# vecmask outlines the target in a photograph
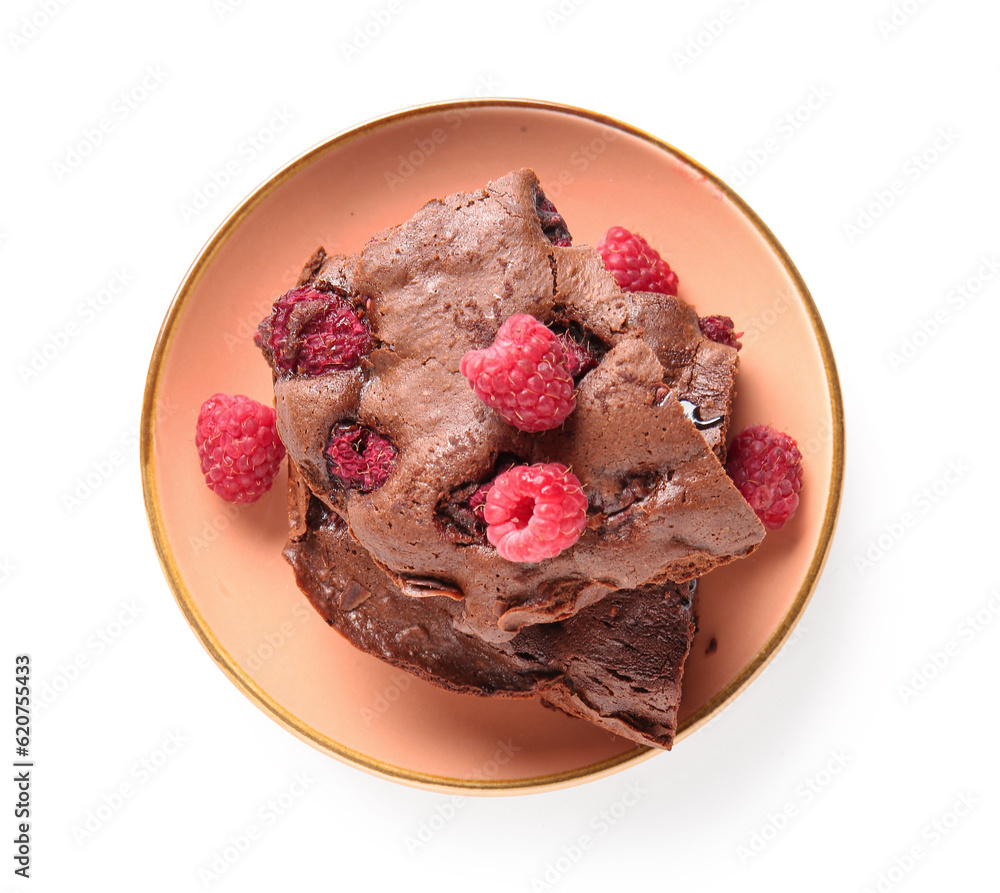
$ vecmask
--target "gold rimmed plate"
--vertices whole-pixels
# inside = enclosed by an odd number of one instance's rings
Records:
[[[217,230],[185,276],[166,317],[152,357],[143,407],[141,461],[147,513],[164,572],[188,621],[212,657],[242,691],[277,721],[311,745],[369,772],[432,790],[513,793],[550,789],[608,775],[657,753],[526,700],[497,700],[444,692],[352,648],[310,608],[281,554],[286,534],[284,476],[258,504],[240,507],[225,504],[204,486],[193,440],[199,405],[217,390],[271,401],[271,373],[252,342],[252,333],[275,297],[294,284],[304,262],[319,245],[346,255],[359,250],[372,233],[409,218],[427,199],[479,187],[515,168],[532,167],[571,228],[575,244],[594,244],[610,225],[620,224],[643,234],[680,275],[680,295],[704,314],[728,314],[744,333],[733,432],[750,423],[769,423],[795,436],[806,458],[799,513],[783,530],[770,533],[753,557],[710,573],[699,583],[699,630],[686,668],[678,742],[726,705],[755,677],[793,629],[816,584],[832,538],[843,480],[843,412],[833,357],[818,311],[792,262],[764,224],[727,186],[683,153],[641,131],[596,113],[535,100],[483,99],[427,105],[389,115],[337,135],[288,164],[252,194]]]

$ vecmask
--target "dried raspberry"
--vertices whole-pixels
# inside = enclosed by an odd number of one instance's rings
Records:
[[[317,375],[330,370],[355,368],[362,356],[371,350],[372,342],[369,330],[349,301],[343,295],[317,291],[307,285],[289,291],[275,302],[270,316],[262,322],[255,340],[261,347],[265,342],[273,356],[273,363],[279,373]]]
[[[245,396],[217,393],[204,402],[198,415],[195,440],[207,486],[223,498],[232,503],[253,503],[269,490],[285,456],[285,449],[277,433],[274,409]]]
[[[651,248],[643,237],[619,226],[609,228],[595,248],[601,256],[605,266],[613,275],[621,289],[626,291],[659,293],[666,295],[677,295],[678,277],[655,249]]]
[[[563,350],[566,368],[572,378],[577,378],[598,365],[597,361],[584,344],[580,343],[567,333],[561,333],[556,336],[559,343]]]
[[[398,451],[389,439],[369,428],[351,423],[338,423],[331,431],[325,452],[328,470],[331,476],[348,488],[369,492],[383,485],[394,467]]]
[[[766,528],[777,531],[793,516],[799,502],[798,494],[802,484],[802,456],[795,442],[791,437],[768,426],[759,425],[746,428],[735,438],[730,446],[727,463],[727,472],[740,492],[754,510]]]
[[[733,320],[729,316],[714,315],[705,317],[699,317],[699,325],[703,334],[712,341],[732,347],[738,350],[743,346],[738,339],[743,336],[743,332],[735,332]]]
[[[467,506],[477,520],[485,526],[484,510],[487,497],[490,490],[493,486],[496,476],[517,466],[525,464],[523,460],[510,453],[503,453],[498,459],[493,473],[494,477],[475,489],[465,502]]]
[[[538,432],[558,427],[575,408],[574,385],[562,347],[553,332],[532,316],[525,314],[516,314],[508,319],[500,328],[492,346],[482,350],[469,350],[460,361],[460,371],[469,381],[478,398],[495,410],[504,421],[525,432]]]
[[[535,188],[535,210],[544,234],[555,247],[569,247],[572,243],[571,235],[564,220],[554,205],[546,196],[540,187]]]
[[[577,542],[586,524],[587,498],[578,479],[564,466],[558,463],[517,466],[497,476],[487,494],[484,515],[488,526],[487,537],[504,559],[514,562],[535,562],[554,557]]]
[[[476,518],[481,521],[485,522],[485,517],[484,513],[487,496],[493,485],[492,480],[476,489],[468,499],[468,507]]]

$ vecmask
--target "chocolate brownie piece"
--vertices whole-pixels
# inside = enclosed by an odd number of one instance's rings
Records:
[[[407,222],[376,235],[356,257],[316,255],[303,280],[316,288],[340,292],[365,308],[375,347],[357,368],[315,376],[278,375],[275,386],[278,427],[290,457],[315,495],[347,522],[352,536],[403,592],[421,596],[429,584],[460,595],[459,629],[494,643],[510,640],[525,626],[564,619],[613,592],[661,582],[683,582],[754,550],[764,535],[758,519],[729,480],[706,438],[720,435],[698,430],[684,412],[687,397],[706,418],[716,412],[728,418],[737,351],[705,339],[697,326],[697,314],[677,297],[621,292],[593,249],[553,246],[537,214],[541,189],[533,172],[519,170],[479,190],[429,202]],[[510,427],[478,400],[457,368],[465,351],[490,345],[504,319],[525,311],[554,328],[576,333],[600,360],[577,384],[577,407],[561,428],[535,436]],[[591,500],[587,530],[573,548],[537,565],[504,561],[478,530],[456,523],[469,492],[492,478],[503,461],[558,462],[572,468]],[[392,475],[373,493],[343,488],[329,473],[324,452],[332,426],[348,421],[387,436],[399,454]]]
[[[526,627],[506,646],[522,659],[532,658],[539,666],[562,671],[555,680],[539,679],[538,688],[543,702],[641,744],[670,749],[676,729],[683,671],[695,631],[694,597],[696,580],[685,584],[663,583],[641,587],[637,590],[618,590],[563,622]]]
[[[735,390],[738,356],[736,348],[707,339],[700,330],[697,311],[676,296],[623,292],[605,269],[600,255],[586,246],[556,252],[557,301],[563,317],[608,343],[616,343],[623,332],[635,334],[649,345],[663,369],[663,384],[675,392],[679,400],[694,404],[701,420],[719,419],[718,423],[702,429],[703,436],[724,464],[731,404]]]
[[[703,337],[695,310],[678,297],[622,292],[593,249],[569,246],[569,232],[530,171],[517,171],[479,190],[429,202],[407,222],[376,235],[357,256],[327,255],[322,249],[307,263],[300,284],[339,295],[367,319],[374,347],[356,368],[310,376],[274,369],[278,427],[289,454],[291,537],[286,552],[300,586],[320,613],[355,646],[447,689],[506,697],[539,696],[547,703],[638,742],[668,748],[674,736],[684,662],[695,630],[690,581],[715,567],[754,551],[765,531],[722,468],[737,362],[736,350]],[[507,425],[475,397],[457,366],[467,350],[489,345],[503,320],[523,311],[578,341],[597,362],[577,380],[575,409],[559,429],[529,435]],[[511,464],[556,461],[572,468],[589,499],[587,528],[575,546],[537,565],[506,562],[488,542],[468,500],[475,490]],[[398,451],[388,479],[371,492],[345,487],[332,475],[324,453],[333,429],[349,422],[379,433]],[[259,340],[269,361],[269,325],[265,319]]]
[[[694,584],[665,583],[615,592],[564,621],[527,626],[509,642],[489,643],[455,629],[461,604],[444,592],[419,598],[404,594],[352,539],[344,522],[310,493],[293,471],[290,492],[291,535],[285,554],[294,569],[298,583],[318,612],[356,647],[435,684],[454,691],[483,696],[517,697],[540,696],[543,702],[639,743],[669,749],[675,733],[684,663],[695,631],[692,598]]]

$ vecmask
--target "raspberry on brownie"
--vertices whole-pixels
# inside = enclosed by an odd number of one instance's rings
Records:
[[[505,421],[522,431],[537,432],[558,427],[572,411],[575,406],[573,375],[571,369],[583,366],[573,353],[567,356],[561,340],[550,330],[529,314],[516,314],[506,320],[499,330],[493,344],[483,350],[469,350],[460,361],[460,371],[468,380],[476,395]]]
[[[713,341],[730,346],[738,350],[743,346],[738,339],[744,334],[735,332],[734,322],[730,317],[721,315],[711,315],[706,317],[699,317],[699,326],[706,337]]]
[[[276,301],[270,315],[260,326],[255,340],[269,358],[277,373],[317,375],[329,370],[354,368],[371,347],[370,334],[359,313],[344,296],[306,286],[292,289]]]
[[[666,295],[677,295],[679,277],[641,235],[636,234],[621,226],[612,226],[598,243],[596,249],[608,271],[612,273],[619,287],[626,291],[659,293]]]
[[[577,542],[586,524],[588,501],[578,479],[561,463],[546,463],[528,466],[520,465],[498,475],[486,495],[483,516],[488,525],[487,538],[507,561],[535,562],[554,557]]]

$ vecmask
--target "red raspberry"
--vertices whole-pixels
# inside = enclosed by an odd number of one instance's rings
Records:
[[[564,220],[552,202],[546,196],[540,187],[536,187],[534,195],[535,205],[535,210],[544,234],[555,247],[569,247],[572,243],[572,238]]]
[[[735,332],[734,322],[729,316],[713,315],[705,317],[699,317],[699,325],[702,332],[706,337],[715,342],[730,346],[738,350],[742,347],[741,343],[738,339],[743,336],[743,332]]]
[[[487,493],[484,514],[488,526],[487,537],[504,559],[514,562],[537,562],[554,557],[577,542],[586,524],[587,498],[578,479],[564,466],[558,463],[517,466],[497,476]]]
[[[498,475],[520,465],[526,464],[521,460],[513,458],[509,454],[499,460],[493,473],[494,478],[483,483],[474,490],[467,500],[467,506],[477,520],[482,523],[485,530],[485,520],[484,513],[487,496]]]
[[[290,290],[275,302],[270,316],[261,324],[256,341],[260,345],[265,341],[272,354],[274,366],[279,373],[317,375],[332,369],[351,369],[358,365],[360,358],[371,350],[372,342],[369,330],[349,301],[339,294],[316,291],[307,285]]]
[[[577,341],[567,333],[562,333],[555,336],[563,350],[565,363],[569,374],[575,379],[599,364],[584,344]]]
[[[650,246],[643,237],[619,226],[610,228],[596,246],[606,268],[612,273],[618,284],[624,291],[653,292],[668,295],[677,295],[678,277],[655,249]]]
[[[740,492],[754,510],[767,529],[778,530],[792,517],[799,503],[799,493],[802,483],[802,456],[794,440],[789,436],[765,425],[747,427],[733,440],[728,453],[727,472]]]
[[[491,481],[477,488],[468,499],[468,507],[476,518],[480,521],[485,522],[485,518],[484,514],[486,502],[489,492],[492,488],[493,482]]]
[[[398,451],[389,439],[369,428],[351,423],[338,423],[331,431],[325,452],[329,474],[347,488],[370,492],[383,485],[395,466]]]
[[[253,503],[269,490],[285,456],[285,449],[277,433],[274,409],[245,396],[217,393],[204,402],[198,415],[195,440],[207,486],[223,498],[232,503]]]
[[[461,358],[460,369],[479,399],[495,410],[504,421],[525,432],[538,432],[558,427],[575,408],[574,385],[562,347],[553,332],[532,316],[525,314],[516,314],[508,319],[500,328],[492,346],[482,350],[470,350]]]

